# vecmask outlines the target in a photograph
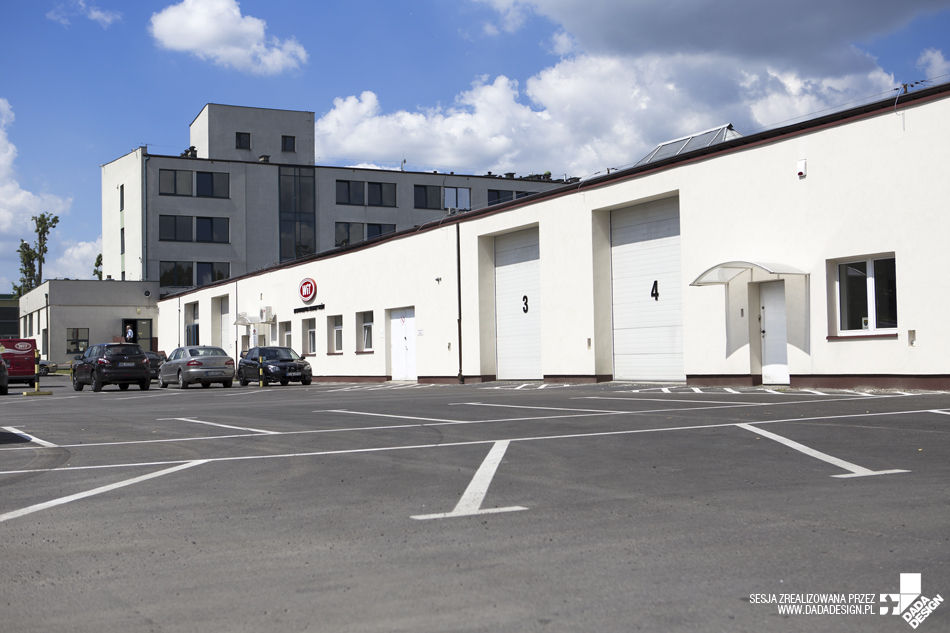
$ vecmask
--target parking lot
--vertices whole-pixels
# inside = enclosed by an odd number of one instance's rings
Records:
[[[909,625],[896,615],[881,616],[903,573],[921,573],[923,595],[950,595],[950,394],[702,388],[672,385],[499,383],[475,385],[335,384],[189,389],[73,391],[64,376],[43,379],[52,396],[26,398],[16,389],[0,400],[0,542],[5,572],[0,578],[4,631],[905,631]],[[836,615],[780,613],[776,604],[756,600],[760,596],[822,594],[873,595],[873,602]],[[946,631],[950,625],[950,606],[942,604],[917,630]]]

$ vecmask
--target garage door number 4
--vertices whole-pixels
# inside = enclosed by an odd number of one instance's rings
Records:
[[[659,280],[655,280],[653,283],[652,290],[651,288],[650,296],[654,298],[656,302],[657,301],[659,300],[658,281]]]

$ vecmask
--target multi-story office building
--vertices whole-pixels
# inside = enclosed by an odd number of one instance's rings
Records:
[[[103,273],[117,280],[158,280],[163,291],[203,285],[316,253],[419,225],[457,210],[476,209],[549,190],[565,183],[547,174],[516,178],[514,174],[480,176],[343,167],[314,166],[314,113],[207,104],[190,126],[190,147],[179,156],[154,155],[143,146],[102,167]]]

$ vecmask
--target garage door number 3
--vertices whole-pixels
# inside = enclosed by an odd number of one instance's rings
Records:
[[[529,309],[528,302],[528,298],[526,294],[524,297],[523,295],[523,304],[524,304],[522,309],[524,313],[528,313]]]

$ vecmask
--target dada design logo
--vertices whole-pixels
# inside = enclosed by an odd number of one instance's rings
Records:
[[[893,606],[880,606],[880,615],[900,615],[914,630],[943,602],[943,598],[938,594],[932,599],[922,595],[921,573],[900,573],[900,593],[892,594],[880,594],[881,602]]]

